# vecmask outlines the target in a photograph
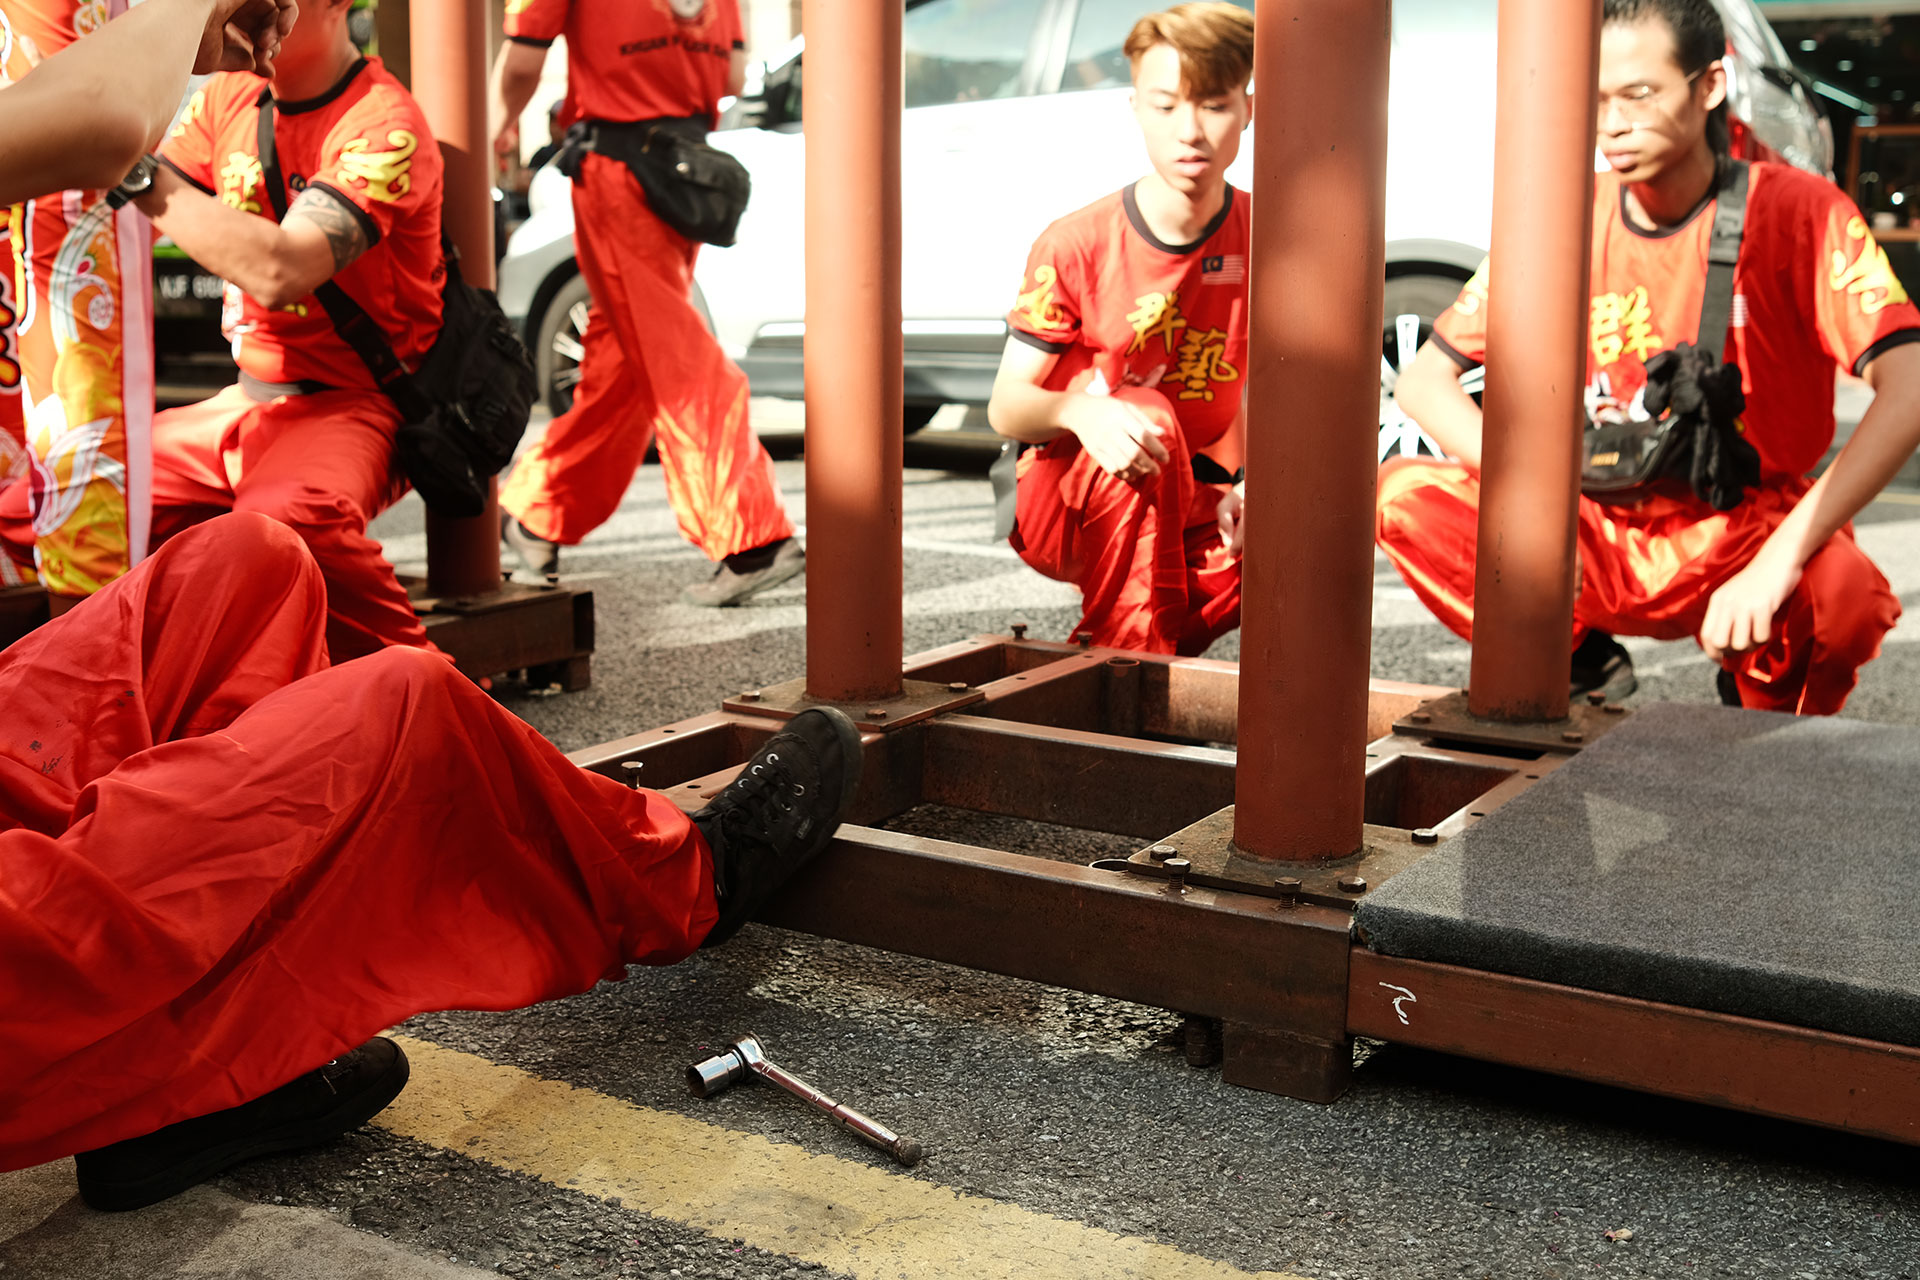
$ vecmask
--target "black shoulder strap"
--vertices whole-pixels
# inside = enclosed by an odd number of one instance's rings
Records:
[[[1745,160],[1731,159],[1721,181],[1708,251],[1709,264],[1695,346],[1717,357],[1723,357],[1722,349],[1731,319],[1734,273],[1742,243],[1749,185],[1749,165]]]
[[[427,409],[411,377],[374,319],[336,283],[328,279],[313,290],[340,337],[353,349],[375,378],[377,385],[410,420],[424,417]],[[278,162],[275,135],[275,104],[270,88],[263,88],[258,99],[257,151],[262,170],[262,181],[277,221],[284,221],[288,210],[287,190]]]

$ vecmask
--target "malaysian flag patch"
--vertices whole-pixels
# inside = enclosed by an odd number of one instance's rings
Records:
[[[1246,278],[1246,256],[1241,254],[1207,256],[1202,259],[1201,285],[1235,285],[1244,283]]]

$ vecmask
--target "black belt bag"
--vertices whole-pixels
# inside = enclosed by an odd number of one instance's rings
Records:
[[[724,247],[735,244],[737,227],[750,199],[751,183],[747,170],[734,156],[706,144],[707,122],[704,117],[660,119],[628,123],[593,120],[579,121],[569,128],[555,162],[562,172],[577,181],[582,153],[593,151],[625,164],[635,175],[652,211],[673,230],[689,239]]]
[[[1719,352],[1730,322],[1734,271],[1743,235],[1749,179],[1748,163],[1732,159],[1723,174],[1709,248],[1709,266],[1695,344],[1681,343],[1646,362],[1647,385],[1642,406],[1647,416],[1621,423],[1591,424],[1584,433],[1581,491],[1598,502],[1631,505],[1659,491],[1686,488],[1717,510],[1730,511],[1759,480],[1759,454],[1743,437],[1739,417],[1745,406],[1738,365],[1722,362]]]

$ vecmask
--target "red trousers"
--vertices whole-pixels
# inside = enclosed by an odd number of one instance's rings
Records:
[[[1019,460],[1016,527],[1010,543],[1026,563],[1048,577],[1075,584],[1083,594],[1083,615],[1073,633],[1090,634],[1095,645],[1195,656],[1239,625],[1240,566],[1219,537],[1217,511],[1224,490],[1193,479],[1190,453],[1167,399],[1155,390],[1130,386],[1113,394],[1147,410],[1160,423],[1170,458],[1157,475],[1134,484],[1118,479],[1095,463],[1070,433],[1025,453]]]
[[[327,587],[326,643],[334,661],[341,662],[393,645],[435,650],[380,547],[366,535],[367,522],[405,494],[407,485],[391,461],[398,414],[384,396],[372,392],[336,391],[256,402],[235,386],[205,401],[164,412],[154,419],[153,539],[156,546],[183,529],[227,510],[261,512],[296,530],[311,551]]]
[[[1755,490],[1732,512],[1720,513],[1697,501],[1655,497],[1635,507],[1609,506],[1582,497],[1576,527],[1582,579],[1574,610],[1574,639],[1589,629],[1670,640],[1698,636],[1713,592],[1747,564],[1809,486],[1803,479]],[[1807,561],[1801,582],[1776,617],[1770,643],[1731,661],[1744,706],[1803,714],[1835,714],[1844,706],[1860,667],[1878,655],[1881,640],[1902,612],[1885,578],[1844,529]],[[1464,638],[1471,640],[1479,483],[1456,463],[1394,458],[1380,474],[1376,532],[1379,546],[1439,620]]]
[[[330,668],[320,634],[324,587],[309,551],[287,527],[256,514],[233,514],[184,532],[125,577],[0,654],[0,1170],[24,1167],[253,1099],[417,1012],[450,1008],[505,1009],[579,992],[635,963],[669,963],[688,955],[716,921],[708,847],[668,800],[583,771],[435,656],[403,647]]]
[[[725,355],[690,301],[697,244],[671,230],[651,212],[632,172],[615,160],[588,153],[573,191],[576,255],[593,297],[575,401],[518,460],[500,492],[500,505],[541,539],[574,545],[614,514],[655,437],[672,508],[683,536],[712,560],[786,539],[795,532],[777,486],[772,460],[750,428],[747,378]]]

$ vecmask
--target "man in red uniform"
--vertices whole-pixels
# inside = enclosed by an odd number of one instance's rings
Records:
[[[650,210],[635,175],[620,161],[590,150],[583,155],[573,190],[576,253],[593,298],[574,406],[520,457],[500,493],[504,537],[539,572],[557,571],[559,545],[575,545],[614,513],[654,438],[681,533],[718,565],[710,580],[687,588],[685,599],[708,607],[736,604],[801,572],[805,560],[777,486],[772,460],[750,429],[747,378],[723,353],[690,301],[697,244],[670,228]],[[718,99],[739,90],[745,72],[738,0],[510,0],[495,75],[495,150],[502,155],[518,145],[517,121],[537,85],[548,45],[563,34],[568,44],[568,123],[579,126],[693,119],[704,129],[716,124]]]
[[[1743,434],[1760,456],[1761,483],[1724,514],[1688,492],[1625,505],[1579,502],[1575,678],[1611,663],[1615,674],[1587,676],[1616,686],[1625,655],[1601,632],[1696,640],[1721,667],[1721,696],[1751,707],[1810,714],[1837,713],[1901,611],[1886,581],[1853,540],[1848,523],[1920,444],[1920,317],[1854,205],[1828,182],[1782,164],[1753,163],[1744,237],[1735,271],[1732,322],[1722,350],[1740,368],[1746,401]],[[1593,223],[1588,371],[1590,400],[1628,408],[1646,385],[1645,361],[1696,336],[1725,134],[1722,24],[1708,0],[1607,0],[1601,46],[1599,144],[1613,171],[1597,178]],[[1402,407],[1457,461],[1393,460],[1380,475],[1378,545],[1442,622],[1470,640],[1482,421],[1456,376],[1484,358],[1488,266],[1482,265],[1395,390]],[[1877,390],[1873,405],[1830,469],[1818,480],[1807,479],[1832,441],[1834,365],[1865,377]]]
[[[1229,3],[1192,3],[1140,19],[1124,44],[1133,71],[1133,109],[1146,143],[1152,171],[1132,185],[1050,225],[1032,249],[988,410],[995,431],[1026,448],[1018,460],[1013,548],[1039,572],[1081,588],[1084,613],[1074,632],[1104,646],[1196,655],[1239,623],[1238,494],[1229,487],[1243,452],[1249,202],[1224,180],[1251,116],[1252,17]]]
[[[402,363],[413,366],[438,337],[444,267],[441,245],[442,162],[424,116],[404,87],[375,59],[363,58],[347,33],[350,0],[313,0],[282,47],[270,91],[275,106],[274,149],[289,208],[278,221],[261,158],[259,119],[268,83],[246,72],[216,75],[197,91],[163,149],[151,190],[137,201],[164,233],[202,265],[229,281],[228,310],[241,383],[202,403],[162,413],[155,420],[154,532],[157,541],[223,510],[258,510],[293,527],[309,545],[328,585],[328,649],[339,662],[391,645],[433,648],[392,569],[366,531],[366,523],[406,491],[391,456],[400,416],[363,361],[338,333],[313,291],[330,279],[370,314]]]

